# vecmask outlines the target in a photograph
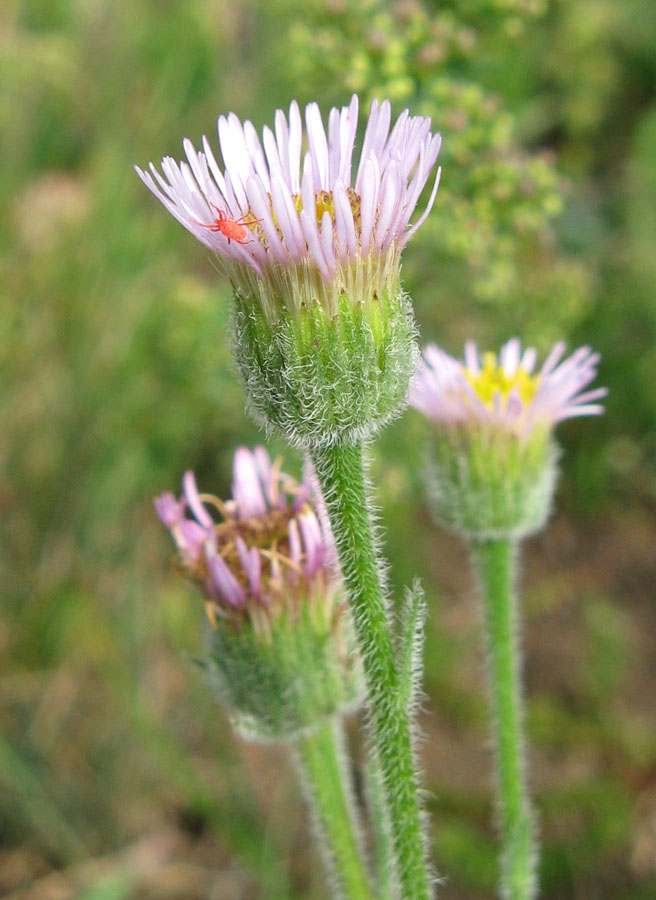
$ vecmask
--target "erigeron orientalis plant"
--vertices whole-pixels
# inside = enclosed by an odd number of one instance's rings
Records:
[[[238,451],[232,502],[199,495],[188,473],[180,500],[164,494],[157,510],[176,540],[181,569],[204,592],[212,625],[209,668],[242,733],[294,743],[337,897],[426,900],[434,895],[414,749],[416,697],[420,687],[425,608],[418,588],[407,593],[401,629],[393,628],[371,501],[365,454],[366,443],[403,408],[418,359],[412,306],[400,283],[400,254],[430,212],[440,182],[438,169],[427,206],[412,225],[410,221],[436,162],[441,143],[428,118],[402,113],[392,128],[390,102],[372,103],[357,169],[353,164],[359,105],[355,95],[348,107],[331,110],[326,132],[316,103],[305,108],[305,134],[298,104],[275,114],[275,133],[265,127],[262,143],[250,122],[241,123],[233,114],[218,121],[224,169],[220,167],[205,137],[201,153],[185,140],[186,163],[164,158],[161,175],[153,165],[138,174],[176,219],[217,254],[218,266],[233,286],[233,352],[245,386],[247,405],[258,422],[305,451],[315,476],[317,513],[307,508],[309,488],[291,488],[262,451]],[[525,900],[535,895],[532,821],[522,779],[518,674],[508,610],[512,577],[509,541],[543,523],[550,502],[555,454],[549,428],[558,416],[530,419],[530,439],[505,438],[496,418],[516,422],[519,405],[545,395],[563,399],[553,384],[568,364],[532,377],[532,354],[519,361],[513,342],[501,362],[459,377],[479,418],[463,415],[438,446],[432,487],[444,517],[472,537],[487,584],[501,583],[490,591],[509,631],[490,639],[492,679],[511,706],[497,715],[499,735],[510,735],[513,802],[509,805],[501,772],[501,808],[504,819],[504,897]],[[376,878],[371,876],[361,850],[357,818],[335,723],[356,699],[359,666],[363,672],[370,755],[369,804],[376,841]],[[436,408],[427,400],[433,371],[427,358],[412,394],[414,405]],[[511,668],[497,673],[494,648],[505,641],[502,662]],[[575,370],[592,377],[596,360],[587,356]],[[490,410],[494,428],[470,427],[487,418],[480,410]],[[348,597],[349,616],[335,615],[343,597]],[[216,526],[206,507],[217,508],[224,520]],[[458,400],[451,381],[443,405]],[[487,618],[490,634],[498,620],[495,611]],[[519,372],[530,385],[528,400]]]
[[[439,169],[427,207],[411,226],[410,221],[439,154],[440,137],[431,133],[430,119],[403,112],[392,128],[390,101],[372,103],[357,170],[352,164],[358,120],[358,99],[354,95],[348,107],[331,110],[326,134],[317,104],[309,104],[305,112],[305,155],[302,119],[297,103],[291,104],[288,118],[280,109],[275,116],[275,134],[265,127],[262,144],[250,122],[242,124],[233,114],[219,119],[218,129],[225,171],[221,170],[206,138],[199,153],[185,140],[186,162],[162,161],[163,178],[154,167],[139,175],[166,207],[196,237],[216,252],[219,264],[234,288],[233,331],[234,356],[244,381],[248,405],[257,420],[306,451],[313,464],[324,499],[349,600],[367,688],[367,718],[391,840],[393,876],[401,896],[425,900],[432,895],[406,688],[415,676],[399,667],[374,527],[363,447],[382,425],[402,409],[418,357],[412,308],[400,285],[400,252],[428,215],[439,185]]]
[[[561,341],[552,348],[540,370],[535,372],[537,354],[533,348],[522,349],[516,337],[503,346],[499,355],[487,353],[481,358],[473,341],[466,344],[464,363],[453,358],[433,344],[426,347],[410,395],[410,403],[431,421],[431,440],[427,463],[428,493],[438,520],[468,541],[482,596],[492,725],[496,759],[498,824],[501,836],[500,894],[503,900],[531,900],[538,895],[538,848],[534,815],[527,789],[517,587],[517,562],[520,540],[544,527],[552,506],[558,453],[552,432],[559,421],[578,416],[597,415],[604,410],[598,403],[607,389],[582,390],[595,378],[599,356],[584,346],[562,362],[565,346]]]
[[[370,879],[363,861],[360,827],[344,750],[343,716],[361,702],[363,690],[361,666],[354,644],[352,624],[329,530],[317,518],[309,480],[299,484],[282,472],[261,446],[252,451],[240,447],[235,454],[232,498],[226,502],[210,494],[199,494],[192,472],[185,473],[181,497],[166,492],[156,500],[156,511],[177,545],[177,568],[202,594],[211,626],[207,646],[207,668],[211,681],[230,713],[234,727],[246,739],[259,741],[282,740],[293,750],[336,897],[372,900]]]

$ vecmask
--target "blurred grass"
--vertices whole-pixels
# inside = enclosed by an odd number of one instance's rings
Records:
[[[496,343],[515,330],[541,346],[562,335],[602,350],[601,381],[612,388],[604,420],[568,424],[558,518],[528,550],[525,575],[527,679],[536,791],[543,821],[545,898],[647,899],[656,889],[656,754],[654,697],[656,430],[656,303],[653,290],[656,193],[656,16],[649,0],[553,2],[343,3],[232,3],[209,0],[5,0],[0,9],[0,575],[4,587],[0,612],[0,889],[8,898],[325,898],[321,867],[309,849],[302,807],[280,751],[239,745],[193,665],[203,617],[196,601],[168,570],[169,546],[152,513],[151,498],[193,467],[201,483],[226,493],[233,448],[262,439],[246,417],[226,338],[228,294],[202,248],[162,211],[132,173],[132,165],[179,152],[183,135],[196,140],[229,108],[261,125],[292,98],[341,104],[353,88],[431,113],[444,134],[444,180],[435,212],[407,253],[404,269],[424,335],[456,352],[467,335]],[[395,590],[421,574],[434,601],[427,655],[426,767],[433,815],[435,856],[452,898],[493,897],[495,876],[477,616],[462,547],[436,530],[422,501],[422,425],[409,412],[380,438],[374,463]]]

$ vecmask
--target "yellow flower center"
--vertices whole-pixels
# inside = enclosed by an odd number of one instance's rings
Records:
[[[315,194],[316,214],[317,222],[320,226],[324,212],[328,212],[333,220],[335,220],[335,211],[334,200],[332,192],[324,191],[320,191]],[[357,232],[361,224],[360,217],[360,196],[354,189],[349,187],[347,190],[347,194],[353,215],[356,231]],[[293,196],[294,205],[299,215],[302,208],[302,199],[300,193]],[[272,211],[273,216],[275,222],[275,213]]]
[[[492,407],[495,395],[500,394],[503,402],[507,401],[510,393],[514,390],[524,404],[529,404],[533,399],[539,386],[539,376],[530,374],[519,367],[512,376],[508,376],[498,361],[495,353],[489,352],[483,356],[483,364],[479,373],[474,373],[466,368],[465,375],[468,382],[484,405]]]

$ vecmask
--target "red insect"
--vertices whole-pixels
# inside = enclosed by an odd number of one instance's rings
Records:
[[[262,221],[261,219],[253,219],[245,215],[236,220],[230,219],[224,211],[218,208],[215,204],[211,203],[211,205],[217,214],[217,218],[210,224],[197,222],[198,225],[211,231],[223,234],[227,239],[229,244],[233,239],[236,243],[244,244],[252,241],[248,239],[249,231],[249,227]]]

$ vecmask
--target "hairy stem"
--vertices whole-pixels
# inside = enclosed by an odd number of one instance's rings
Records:
[[[368,806],[374,841],[374,865],[376,900],[394,900],[396,893],[394,887],[395,870],[394,865],[394,852],[384,796],[382,779],[375,754],[370,754],[366,776]]]
[[[373,900],[367,872],[363,860],[362,842],[356,820],[356,813],[348,771],[346,766],[341,723],[338,719],[324,721],[316,728],[299,736],[295,742],[296,755],[309,805],[311,809],[323,855],[330,873],[334,896],[343,900]]]
[[[362,443],[313,447],[311,456],[325,500],[350,601],[359,648],[363,661],[368,693],[368,708],[372,739],[383,786],[382,790],[393,842],[396,871],[402,900],[429,900],[431,893],[422,819],[418,796],[409,711],[399,698],[400,681],[388,619],[386,601],[381,582],[381,564],[377,554],[365,475]]]
[[[517,599],[515,591],[516,544],[508,539],[475,541],[474,551],[483,594],[492,716],[496,756],[498,803],[502,846],[501,867],[501,892],[504,900],[531,900],[537,896],[536,862],[537,852],[534,821],[525,778],[525,741],[523,733],[523,709],[520,679],[520,653],[518,635]]]

